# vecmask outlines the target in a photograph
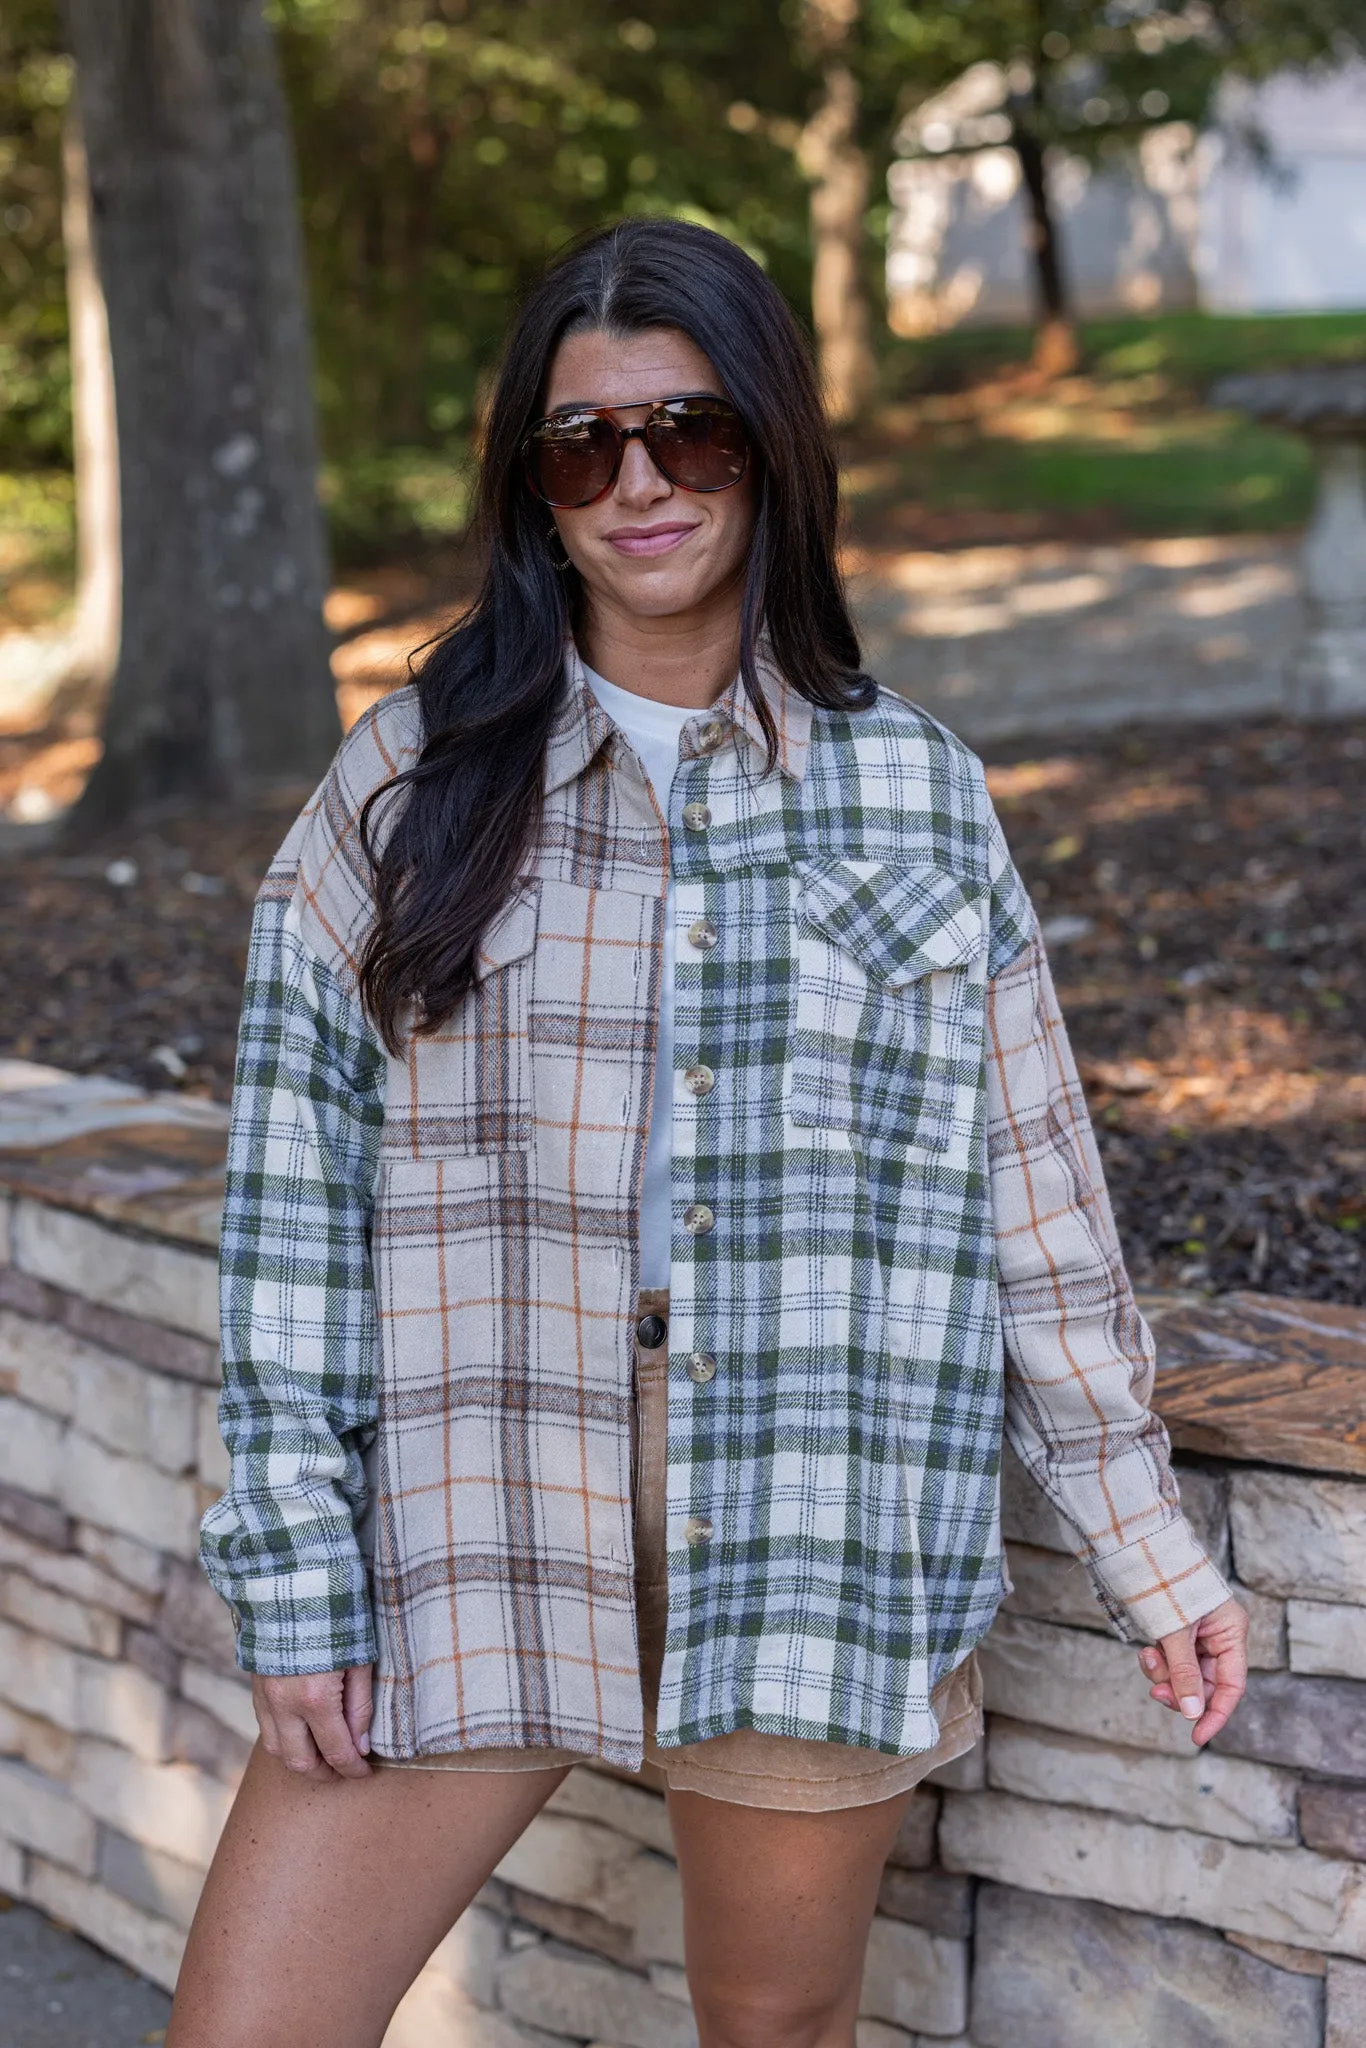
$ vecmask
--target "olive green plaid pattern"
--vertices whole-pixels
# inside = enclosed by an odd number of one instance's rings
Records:
[[[444,1029],[386,1058],[355,999],[355,966],[372,907],[355,825],[362,802],[419,744],[413,693],[388,698],[355,728],[261,892],[244,1013],[222,1257],[229,1491],[204,1519],[204,1563],[238,1616],[240,1660],[256,1671],[312,1671],[376,1659],[376,1750],[395,1756],[485,1746],[558,1747],[635,1766],[641,1747],[629,1464],[636,1231],[664,946],[676,960],[667,1530],[669,1616],[657,1727],[664,1746],[747,1728],[913,1754],[937,1740],[928,1692],[985,1633],[1003,1591],[997,1484],[1003,1431],[1068,1521],[1121,1632],[1152,1639],[1214,1607],[1226,1591],[1180,1516],[1162,1429],[1148,1411],[1152,1350],[1125,1278],[1084,1107],[1032,916],[971,754],[926,716],[887,693],[858,715],[813,710],[765,670],[781,748],[764,774],[758,719],[739,688],[686,727],[665,820],[632,750],[591,695],[571,650],[564,700],[547,754],[543,827],[518,888],[483,940],[476,987]],[[702,1065],[715,1082],[699,1096],[682,1077]]]

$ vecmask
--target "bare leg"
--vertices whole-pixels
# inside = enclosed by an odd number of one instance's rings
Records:
[[[865,1953],[882,1871],[910,1794],[856,1808],[826,1813],[801,1813],[742,1807],[691,1793],[672,1793],[669,1808],[683,1886],[688,1979],[698,2020],[700,2048],[851,2048]]]
[[[474,1773],[377,1769],[367,1778],[316,1784],[302,1780],[256,1746],[211,1868],[191,1932],[165,2048],[378,2048],[395,2007],[436,1946],[565,1775],[564,1770]]]

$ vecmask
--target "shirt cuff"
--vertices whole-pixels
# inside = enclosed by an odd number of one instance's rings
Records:
[[[1231,1597],[1230,1589],[1206,1555],[1186,1520],[1179,1516],[1152,1534],[1105,1556],[1086,1560],[1102,1602],[1132,1642],[1156,1642],[1200,1619]]]
[[[236,1658],[241,1669],[260,1676],[301,1676],[341,1670],[375,1662],[376,1644],[368,1587],[357,1559],[355,1572],[345,1567],[317,1568],[240,1582],[228,1595],[237,1635]]]

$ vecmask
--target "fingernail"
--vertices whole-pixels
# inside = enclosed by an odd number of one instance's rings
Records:
[[[1204,1701],[1196,1696],[1184,1696],[1180,1701],[1180,1709],[1183,1716],[1192,1721],[1200,1718],[1204,1710]]]
[[[1151,1672],[1156,1666],[1156,1654],[1149,1649],[1140,1653],[1140,1663],[1146,1671]]]
[[[371,1745],[369,1731],[363,1731],[358,1739],[357,1746],[361,1754],[368,1755]]]

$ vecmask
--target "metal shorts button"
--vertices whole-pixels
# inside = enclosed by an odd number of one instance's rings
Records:
[[[685,1230],[695,1236],[705,1235],[713,1229],[715,1224],[715,1214],[707,1204],[691,1204],[684,1210],[682,1219]]]
[[[711,1540],[714,1532],[712,1519],[704,1516],[695,1516],[688,1519],[684,1528],[685,1541],[691,1548],[699,1548]]]
[[[719,935],[717,928],[710,919],[703,918],[696,921],[689,927],[687,935],[690,944],[697,950],[708,951],[714,948],[718,943]]]
[[[656,1350],[665,1342],[668,1332],[668,1327],[664,1318],[657,1314],[652,1313],[641,1317],[636,1324],[635,1334],[638,1344],[646,1351]]]
[[[717,1370],[717,1360],[713,1355],[700,1352],[691,1352],[687,1358],[686,1369],[689,1379],[697,1384],[706,1384],[714,1378]]]

